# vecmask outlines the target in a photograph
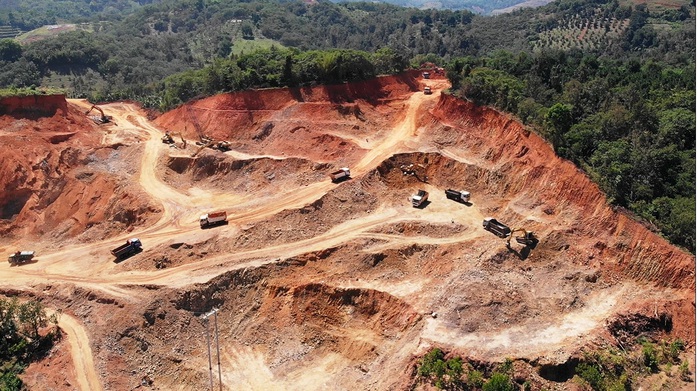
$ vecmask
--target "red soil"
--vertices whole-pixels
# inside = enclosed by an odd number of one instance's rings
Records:
[[[107,389],[133,389],[153,379],[152,389],[205,388],[209,382],[202,315],[218,307],[224,382],[229,389],[307,388],[414,389],[412,375],[419,356],[432,346],[442,347],[484,368],[494,369],[504,357],[516,358],[516,371],[531,379],[535,389],[576,386],[569,379],[558,382],[541,375],[543,365],[559,365],[588,347],[612,345],[641,336],[685,339],[689,357],[695,350],[695,257],[671,245],[627,215],[609,206],[603,193],[574,165],[558,157],[547,142],[508,116],[437,92],[448,84],[442,79],[425,81],[415,73],[354,84],[232,93],[195,101],[158,117],[153,128],[134,105],[120,103],[102,106],[115,123],[98,126],[86,119],[83,108],[53,98],[8,104],[12,113],[0,117],[0,154],[7,163],[0,166],[0,246],[9,252],[17,243],[30,244],[47,254],[36,263],[2,270],[10,276],[2,285],[7,293],[33,295],[81,320],[89,338],[71,346],[88,346],[95,363],[81,362],[91,376],[78,376],[78,384],[101,384]],[[479,223],[491,214],[514,226],[534,230],[542,241],[527,256],[505,249],[503,240],[483,231]],[[202,135],[233,142],[230,154],[205,150],[194,159],[188,151],[168,148],[158,141],[161,129],[183,132],[190,140]],[[66,355],[57,354],[31,367],[25,378],[34,388],[75,382]],[[108,238],[132,232],[143,239],[145,251],[117,264],[107,253],[116,241]],[[196,221],[200,210],[227,209],[229,225],[201,231]],[[454,186],[472,191],[474,203],[467,206],[445,200],[442,189]],[[410,208],[406,198],[417,188],[429,188],[432,204],[422,209]],[[326,172],[343,165],[352,166],[353,179],[340,184],[330,184]],[[418,176],[405,175],[400,166],[422,167]],[[428,82],[436,92],[428,96],[418,92]],[[677,378],[669,380],[668,387],[686,385]]]
[[[589,259],[589,263],[598,264],[608,273],[621,273],[629,278],[651,282],[661,286],[677,288],[690,288],[695,285],[694,256],[675,247],[626,214],[617,211],[607,204],[605,196],[593,182],[570,162],[556,156],[551,147],[546,141],[517,122],[489,108],[475,106],[471,103],[455,99],[448,95],[443,95],[433,113],[434,119],[458,127],[475,129],[479,131],[461,133],[455,142],[461,147],[473,151],[491,166],[499,167],[502,174],[515,179],[509,182],[506,187],[497,190],[513,197],[536,199],[562,215],[573,217],[572,223],[569,229],[575,237],[585,240],[596,255]]]
[[[67,105],[64,95],[38,96],[2,99],[2,104],[8,115],[0,116],[0,155],[4,158],[0,169],[0,233],[7,237],[20,237],[30,235],[59,238],[65,240],[93,231],[96,236],[103,237],[106,232],[115,230],[108,225],[116,225],[116,230],[123,230],[125,226],[142,223],[150,217],[142,215],[146,209],[151,215],[155,208],[151,206],[129,208],[128,203],[135,205],[140,191],[123,182],[117,172],[101,165],[109,160],[112,155],[119,153],[119,145],[103,145],[101,141],[104,130],[88,119],[80,109]]]

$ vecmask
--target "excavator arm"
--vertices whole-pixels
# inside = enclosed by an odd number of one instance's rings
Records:
[[[195,157],[204,149],[209,146],[210,142],[208,142],[200,145],[198,149],[192,154],[191,153],[191,157]]]
[[[535,244],[538,240],[533,232],[525,230],[524,228],[517,228],[512,230],[510,234],[507,239],[507,247],[511,247],[511,240],[517,232],[521,232],[523,234],[520,236],[516,236],[516,241],[521,244],[528,245],[526,246]]]
[[[110,121],[111,117],[106,116],[101,108],[96,105],[92,105],[92,106],[89,110],[85,112],[85,115],[87,115],[94,109],[98,110],[100,113],[99,121],[95,120],[94,121],[98,123],[106,123]]]
[[[182,149],[186,149],[187,145],[187,141],[186,141],[181,133],[177,133],[176,135],[179,135],[181,139],[182,143],[183,144]]]

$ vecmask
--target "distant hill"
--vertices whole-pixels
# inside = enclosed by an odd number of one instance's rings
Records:
[[[510,12],[516,9],[526,7],[535,7],[545,5],[555,0],[384,0],[380,2],[406,7],[413,7],[423,9],[427,9],[431,8],[436,9],[466,10],[480,14],[489,15]],[[356,2],[364,0],[347,0],[335,1],[334,2],[338,3],[355,1]]]

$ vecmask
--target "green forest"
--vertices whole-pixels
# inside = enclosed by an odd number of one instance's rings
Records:
[[[55,343],[61,336],[60,330],[57,326],[59,314],[47,315],[43,303],[35,301],[20,302],[17,298],[10,299],[0,298],[0,355],[0,390],[14,391],[23,389],[23,382],[18,376],[27,365],[46,356]],[[48,331],[42,330],[50,324],[53,326]]]
[[[0,26],[25,31],[48,24],[71,23],[77,26],[70,31],[37,39],[19,37],[0,40],[0,88],[26,88],[49,87],[65,89],[67,95],[99,102],[127,99],[139,101],[145,106],[165,111],[194,98],[225,92],[254,88],[339,83],[395,73],[428,61],[446,67],[453,87],[451,94],[513,114],[552,143],[558,154],[576,163],[606,192],[612,205],[634,212],[648,227],[695,253],[695,3],[686,1],[673,8],[609,0],[560,0],[545,6],[492,17],[481,16],[468,11],[406,8],[380,3],[348,3],[257,0],[241,1],[203,0],[121,1],[80,1],[14,0],[0,4]]]

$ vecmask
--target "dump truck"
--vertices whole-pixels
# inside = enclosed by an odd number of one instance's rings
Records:
[[[422,75],[424,79],[430,79],[430,72],[423,72]]]
[[[332,181],[336,183],[349,178],[350,176],[350,169],[345,167],[337,171],[330,173],[330,177]]]
[[[484,229],[489,231],[502,238],[506,238],[511,232],[510,228],[504,224],[491,217],[484,218],[483,225]]]
[[[33,259],[35,252],[33,251],[18,251],[8,257],[8,262],[12,265],[16,265],[24,263],[29,261]]]
[[[428,95],[433,93],[432,92],[431,88],[427,86],[428,87],[424,87],[424,94]]]
[[[427,191],[419,189],[418,192],[410,197],[413,207],[419,207],[423,205],[428,199],[429,194]]]
[[[457,202],[468,203],[470,199],[470,193],[466,191],[461,191],[450,189],[446,189],[445,192],[447,198],[453,200]]]
[[[117,258],[120,259],[134,254],[140,250],[142,246],[141,241],[137,238],[133,238],[126,241],[126,243],[112,250],[111,249],[111,254]]]
[[[227,221],[227,211],[218,211],[216,212],[210,213],[202,215],[199,220],[201,228],[211,227],[216,225],[223,224]]]

